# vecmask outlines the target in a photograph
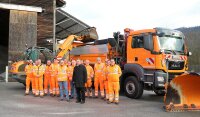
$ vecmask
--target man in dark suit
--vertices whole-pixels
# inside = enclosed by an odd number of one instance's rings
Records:
[[[76,63],[78,64],[74,67],[73,75],[73,79],[72,80],[75,85],[75,86],[77,93],[77,99],[76,103],[81,103],[81,104],[85,103],[85,84],[87,81],[87,71],[84,65],[80,63],[82,62],[78,59]]]

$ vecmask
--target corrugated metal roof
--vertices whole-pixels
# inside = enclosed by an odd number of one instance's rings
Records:
[[[78,19],[66,12],[60,9],[58,9],[56,13],[56,37],[60,39],[65,39],[68,35],[72,34],[76,34],[77,35],[83,30],[90,27],[90,26]]]
[[[61,9],[57,9],[56,14],[56,38],[57,40],[61,40],[66,38],[70,35],[72,34],[77,35],[81,35],[81,32],[86,29],[90,27],[89,25],[76,18],[70,14],[66,12]],[[48,38],[44,38],[38,42],[39,47],[40,46],[44,46],[50,48],[48,49],[52,49],[52,39],[53,41],[52,37],[46,37]]]

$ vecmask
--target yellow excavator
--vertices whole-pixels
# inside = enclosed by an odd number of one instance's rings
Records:
[[[59,45],[57,54],[54,57],[52,51],[44,47],[33,47],[27,48],[27,49],[24,54],[22,58],[23,59],[16,62],[12,63],[9,71],[9,76],[14,79],[21,83],[22,83],[25,85],[26,74],[25,74],[24,70],[27,63],[27,60],[31,60],[30,59],[34,61],[39,58],[43,58],[42,59],[44,62],[48,60],[52,60],[53,58],[62,59],[65,55],[69,55],[69,51],[72,50],[73,47],[82,46],[89,42],[93,42],[98,39],[98,35],[95,27],[92,27],[85,29],[79,34],[81,35],[70,35],[65,39],[64,43]],[[75,42],[73,41],[80,41],[79,43]],[[69,58],[68,56],[67,58]]]

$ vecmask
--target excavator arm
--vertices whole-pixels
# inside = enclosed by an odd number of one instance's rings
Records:
[[[72,44],[73,42],[77,36],[75,35],[71,35],[69,36],[68,36],[66,40],[65,40],[63,44],[60,45],[59,50],[59,51],[56,58],[63,58],[63,57],[68,51],[72,50]]]
[[[62,59],[66,53],[67,53],[72,50],[73,46],[73,44],[74,40],[78,41],[82,41],[83,43],[92,42],[98,39],[98,35],[96,31],[96,28],[92,27],[90,28],[89,28],[85,30],[82,31],[81,36],[74,35],[70,35],[65,39],[64,43],[59,46],[59,51],[56,57],[57,58]]]

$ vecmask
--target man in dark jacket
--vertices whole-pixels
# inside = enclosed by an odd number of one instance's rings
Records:
[[[81,103],[81,104],[85,103],[85,84],[87,81],[87,71],[84,65],[80,63],[82,62],[79,60],[77,60],[77,64],[74,68],[73,74],[73,78],[72,80],[75,85],[75,86],[77,93],[77,99],[76,103]]]

